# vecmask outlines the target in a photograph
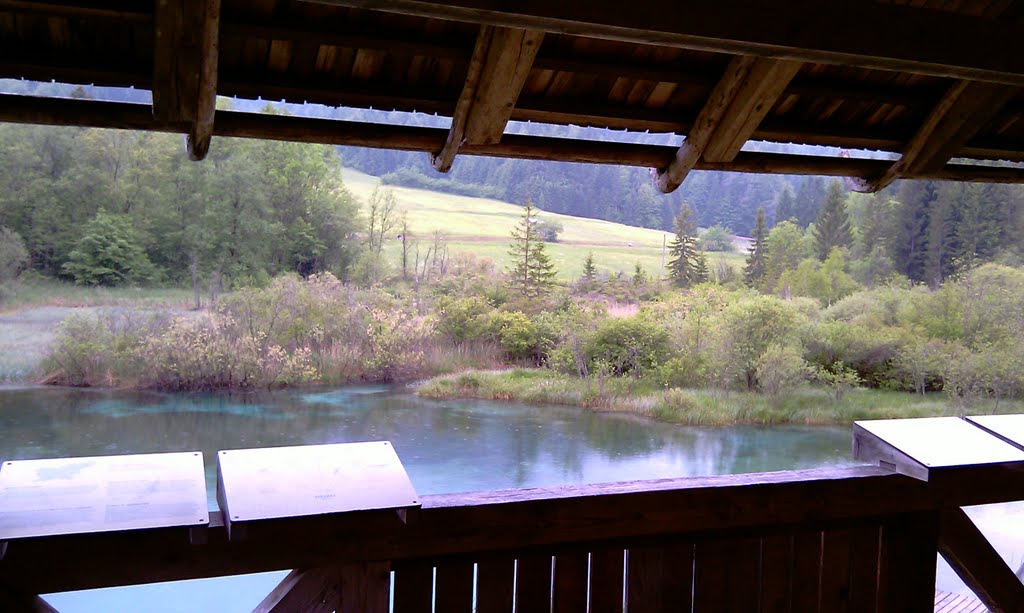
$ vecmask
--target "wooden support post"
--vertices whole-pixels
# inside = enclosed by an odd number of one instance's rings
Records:
[[[940,553],[964,582],[988,608],[994,611],[1024,611],[1024,585],[962,509],[953,507],[942,512],[938,547]]]
[[[156,0],[154,23],[153,117],[159,123],[188,125],[187,149],[190,159],[201,160],[207,154],[212,134],[216,103],[219,34],[220,0]]]
[[[11,589],[4,585],[0,585],[0,611],[7,613],[57,613],[57,610],[37,595],[31,594],[27,594]]]
[[[432,156],[432,165],[439,171],[448,172],[460,146],[464,143],[480,145],[495,144],[499,142],[530,70],[544,36],[543,32],[488,26],[484,25],[480,29],[468,69],[465,84],[458,100],[446,141],[440,152]]]
[[[693,127],[667,167],[657,170],[655,182],[660,192],[670,193],[679,187],[689,172],[703,159],[709,162],[731,162],[800,69],[801,63],[748,56],[737,56],[729,65],[702,108]]]
[[[333,611],[340,613],[387,613],[390,588],[390,564],[386,562],[368,562],[362,563],[293,571],[254,609],[254,613],[289,613],[295,611],[315,613],[329,613]]]
[[[993,83],[958,81],[953,83],[936,104],[927,117],[904,148],[901,158],[890,166],[880,177],[866,180],[854,186],[857,191],[876,192],[886,187],[899,178],[914,178],[924,174],[941,170],[958,151],[1020,91],[1018,87]]]

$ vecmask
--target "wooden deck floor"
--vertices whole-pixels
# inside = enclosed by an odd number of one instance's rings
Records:
[[[989,611],[981,601],[972,596],[967,596],[955,593],[941,591],[937,590],[935,594],[935,598],[934,613],[985,613]]]

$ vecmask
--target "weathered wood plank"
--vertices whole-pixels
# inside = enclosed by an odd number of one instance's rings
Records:
[[[1020,91],[1018,87],[1001,84],[959,81],[950,86],[903,149],[901,158],[890,166],[882,176],[869,182],[863,191],[878,191],[885,188],[898,178],[905,176],[911,177],[918,173],[941,169],[950,159],[958,151]]]
[[[850,577],[851,587],[850,610],[858,612],[862,611],[866,612],[875,611],[877,607],[879,572],[879,557],[881,530],[878,525],[867,525],[851,528],[851,563]]]
[[[882,526],[880,550],[879,587],[879,611],[885,612],[910,611],[928,611],[933,607],[935,586],[936,553],[938,545],[938,512],[928,512],[903,514],[888,520]]]
[[[559,553],[554,558],[554,572],[552,596],[552,609],[554,613],[587,613],[589,555],[583,552]]]
[[[790,576],[790,593],[791,611],[817,611],[820,600],[820,578],[822,543],[822,533],[817,531],[800,530],[793,535],[793,549],[792,568]]]
[[[511,613],[513,609],[513,596],[515,576],[515,560],[511,557],[497,557],[487,556],[480,559],[477,566],[477,600],[476,613]]]
[[[624,600],[624,552],[623,548],[607,547],[592,549],[590,560],[590,601],[591,613],[622,613]]]
[[[255,609],[253,613],[287,613],[295,611],[306,611],[310,613],[329,613],[336,610],[341,603],[340,582],[340,570],[335,567],[323,567],[309,570],[294,570],[287,575]]]
[[[646,44],[656,44],[723,53],[755,55],[809,62],[830,63],[941,76],[1024,85],[1024,58],[1012,53],[992,53],[990,49],[1014,49],[1024,37],[1024,23],[1008,20],[872,3],[846,2],[838,9],[830,4],[813,5],[797,2],[765,3],[754,0],[722,0],[712,3],[651,0],[632,5],[626,10],[617,2],[521,0],[513,5],[498,6],[486,0],[461,0],[443,3],[420,0],[317,0],[329,4],[360,7],[439,18],[548,31]],[[928,32],[929,36],[908,40],[906,32]],[[853,33],[871,31],[870,38]]]
[[[517,611],[550,611],[551,605],[552,573],[552,558],[550,554],[537,553],[518,556],[516,571],[516,590],[515,595]]]
[[[850,531],[840,529],[823,531],[820,580],[819,611],[838,613],[844,612],[859,613],[863,610],[854,610],[851,605],[851,553],[852,539]]]
[[[761,579],[761,540],[754,538],[697,541],[693,569],[693,612],[726,612],[739,613],[759,610],[759,590],[755,589]]]
[[[793,536],[790,534],[765,536],[761,540],[761,571],[759,605],[759,610],[763,613],[789,613],[791,601],[790,587],[791,583],[791,573],[793,565]]]
[[[962,509],[953,508],[942,511],[938,547],[940,553],[958,575],[986,606],[994,610],[1007,611],[1024,611],[1024,585]]]
[[[473,605],[473,583],[474,567],[472,562],[467,560],[449,560],[436,565],[435,607],[437,611],[450,611],[454,613],[471,613]]]
[[[652,612],[675,610],[687,610],[691,607],[694,576],[694,545],[690,543],[663,544],[629,548],[627,561],[626,610]]]
[[[342,565],[340,571],[340,606],[336,613],[389,613],[390,587],[390,562],[367,562],[363,563]]]
[[[207,545],[200,547],[189,545],[186,528],[12,541],[0,566],[0,581],[7,581],[28,592],[40,593],[291,568],[304,568],[370,559],[383,560],[418,559],[620,539],[638,544],[668,535],[698,535],[707,531],[748,530],[807,523],[809,518],[831,522],[855,521],[889,514],[925,511],[943,506],[1024,499],[1024,485],[1019,472],[988,473],[983,481],[966,474],[962,480],[937,486],[871,466],[613,484],[428,496],[416,522],[405,525],[390,516],[389,523],[361,517],[331,518],[313,532],[295,533],[275,528],[241,543],[229,543],[219,516],[212,516]],[[79,552],[112,552],[108,555],[83,555]]]
[[[448,172],[460,146],[465,142],[472,144],[495,144],[499,142],[544,37],[543,32],[498,27],[482,26],[468,67],[466,80],[456,106],[448,136],[442,149],[431,160],[436,170]]]
[[[427,152],[436,151],[438,142],[444,142],[448,132],[442,129],[329,120],[301,117],[222,111],[217,113],[214,135]],[[0,122],[80,126],[185,133],[187,125],[154,120],[149,106],[137,104],[10,95],[0,95]],[[655,145],[642,145],[517,135],[505,135],[497,145],[465,145],[458,150],[464,155],[489,156],[645,167],[657,166],[674,155],[678,148]],[[878,176],[891,164],[885,160],[742,152],[730,163],[697,162],[693,169],[754,173],[851,177]],[[950,164],[938,171],[923,173],[914,178],[957,181],[979,181],[997,183],[1024,183],[1024,168]]]
[[[430,561],[415,560],[396,563],[394,567],[394,613],[431,613],[433,609],[433,597],[434,567]]]
[[[219,42],[221,0],[201,0],[201,29],[198,43],[199,63],[196,87],[194,119],[186,141],[187,153],[191,160],[198,161],[204,159],[209,150],[213,132],[218,82]]]

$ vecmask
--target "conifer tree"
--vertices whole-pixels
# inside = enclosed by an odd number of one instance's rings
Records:
[[[759,284],[766,274],[766,230],[764,209],[762,207],[757,210],[755,226],[753,230],[753,237],[754,241],[749,250],[744,273],[744,281],[751,286]]]
[[[785,183],[777,198],[774,219],[774,223],[795,219],[797,214],[796,208],[795,197],[792,187],[787,183]]]
[[[581,279],[584,283],[589,284],[595,281],[596,277],[596,268],[592,251],[590,251],[585,258],[583,268]]]
[[[669,263],[669,276],[675,285],[682,287],[687,287],[698,283],[697,274],[698,260],[699,256],[696,247],[696,227],[691,220],[692,213],[690,207],[684,202],[675,221],[675,234],[669,247],[672,258]]]
[[[710,273],[706,251],[701,250],[697,252],[694,265],[692,284],[704,283],[708,281],[710,277]]]
[[[647,279],[647,275],[639,261],[635,263],[634,273],[632,277],[632,281],[633,285],[638,287],[646,283]]]
[[[852,232],[846,208],[846,198],[843,186],[838,180],[833,180],[829,186],[827,195],[816,220],[813,234],[818,257],[822,261],[828,258],[829,254],[833,248],[849,246],[852,241]]]
[[[553,285],[556,272],[553,264],[545,252],[545,245],[537,225],[536,212],[531,201],[527,201],[521,222],[513,229],[509,253],[512,257],[514,263],[508,270],[513,287],[526,297],[536,297],[547,293]]]

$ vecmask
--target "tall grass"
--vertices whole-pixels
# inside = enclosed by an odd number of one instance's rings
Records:
[[[57,307],[126,306],[136,306],[174,308],[189,308],[192,304],[193,296],[190,290],[179,288],[98,287],[81,286],[47,278],[34,277],[21,280],[13,285],[0,303],[0,312],[11,311],[32,307],[48,306]]]
[[[582,379],[559,375],[543,369],[518,369],[507,371],[473,371],[431,379],[417,386],[417,394],[438,399],[455,397],[570,405],[597,411],[624,412],[674,423],[698,426],[716,426],[738,424],[805,424],[810,425],[849,424],[856,420],[957,415],[959,411],[945,395],[936,393],[924,395],[865,389],[852,391],[837,401],[827,389],[807,386],[773,398],[758,393],[682,388],[659,389],[652,383],[624,378]],[[1024,412],[1024,401],[981,401],[971,408],[972,414]]]

